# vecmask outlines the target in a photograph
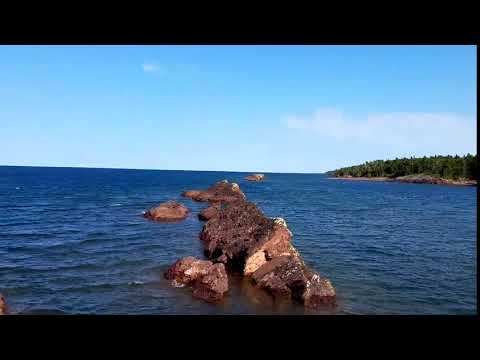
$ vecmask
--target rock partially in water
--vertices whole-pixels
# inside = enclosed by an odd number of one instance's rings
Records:
[[[255,204],[245,201],[228,204],[219,210],[217,216],[207,222],[199,235],[204,244],[205,255],[214,262],[224,263],[229,271],[250,276],[257,287],[266,290],[278,301],[292,301],[301,303],[305,306],[315,308],[327,304],[335,304],[335,292],[329,280],[322,278],[307,268],[298,252],[292,244],[292,234],[283,218],[267,218],[258,208]]]
[[[203,221],[207,221],[217,216],[220,208],[218,205],[213,205],[204,209],[198,214],[198,218]]]
[[[200,238],[203,242],[206,256],[212,260],[226,263],[228,268],[233,271],[243,273],[246,257],[250,249],[267,236],[267,234],[274,230],[274,221],[264,216],[255,204],[244,201],[245,202],[232,203],[227,205],[221,209],[216,217],[208,221],[204,226],[200,234]]]
[[[213,265],[212,261],[197,259],[191,256],[188,256],[177,261],[169,268],[165,274],[165,278],[169,280],[173,280],[177,283],[187,285],[197,280],[208,273]]]
[[[183,285],[193,285],[193,296],[204,300],[208,302],[215,302],[220,301],[228,290],[228,277],[224,265],[219,263],[215,264],[207,260],[201,260],[190,256],[179,260],[175,264],[170,267],[164,275],[167,280],[172,280],[172,285],[176,287]]]
[[[228,277],[225,268],[224,264],[220,263],[215,263],[209,270],[207,274],[199,278],[200,279],[194,283],[193,297],[199,298],[208,302],[215,302],[220,301],[228,290]]]
[[[5,298],[1,293],[0,295],[0,315],[8,315],[9,313],[9,311],[7,303]]]
[[[245,194],[241,190],[237,183],[230,183],[226,180],[221,181],[216,183],[216,184],[205,190],[189,190],[182,193],[182,196],[190,198],[196,201],[203,202],[220,203],[222,202],[227,203],[240,201],[244,201],[246,198]]]
[[[249,181],[260,181],[264,180],[265,176],[264,174],[252,174],[245,177],[245,179]]]
[[[152,220],[168,222],[173,221],[177,221],[185,219],[188,215],[189,210],[185,206],[174,201],[169,201],[164,203],[163,203],[156,207],[150,209],[143,214],[144,217]]]
[[[305,289],[302,295],[302,298],[305,306],[311,308],[317,308],[326,305],[335,305],[335,291],[331,283],[328,279],[322,278],[317,274],[312,273],[308,275],[308,280],[305,285]]]

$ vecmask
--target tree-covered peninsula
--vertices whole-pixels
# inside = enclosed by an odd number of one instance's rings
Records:
[[[415,157],[390,160],[378,160],[366,162],[364,164],[342,168],[326,173],[330,176],[344,178],[364,178],[368,179],[383,178],[408,182],[445,183],[445,184],[466,182],[470,186],[477,178],[477,155],[468,154],[465,156],[436,156],[416,158]]]

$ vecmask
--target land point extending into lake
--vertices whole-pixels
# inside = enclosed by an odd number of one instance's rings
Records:
[[[342,168],[333,171],[327,172],[331,179],[338,179],[358,181],[394,181],[406,183],[447,185],[468,186],[477,186],[476,176],[477,172],[477,156],[468,154],[462,157],[456,156],[438,156],[418,158],[406,158],[391,160],[378,160],[354,166]]]

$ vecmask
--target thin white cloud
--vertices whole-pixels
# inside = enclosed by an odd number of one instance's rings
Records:
[[[143,63],[142,66],[143,71],[146,72],[158,72],[162,70],[160,66],[154,63]]]
[[[289,117],[284,120],[284,124],[291,129],[312,133],[339,142],[362,144],[370,146],[388,146],[397,152],[406,153],[410,152],[439,153],[454,153],[463,154],[468,152],[476,153],[476,123],[475,118],[468,118],[453,114],[427,113],[394,113],[369,115],[362,118],[346,118],[342,110],[324,108],[318,110],[309,118]]]

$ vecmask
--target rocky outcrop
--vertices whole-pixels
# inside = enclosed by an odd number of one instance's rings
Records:
[[[4,296],[0,294],[0,315],[8,315],[9,313],[9,312],[5,297]]]
[[[457,180],[447,179],[435,177],[429,175],[425,175],[419,174],[421,175],[411,175],[396,177],[395,180],[401,182],[405,183],[426,184],[450,185],[471,186],[476,186],[477,182],[474,180]]]
[[[228,290],[228,279],[224,264],[219,263],[215,264],[210,261],[197,259],[191,256],[179,260],[169,268],[164,275],[166,279],[171,280],[173,286],[178,287],[189,285],[193,286],[193,296],[204,300],[208,302],[215,302],[220,301]]]
[[[222,209],[216,217],[208,221],[204,226],[200,234],[200,238],[203,242],[206,256],[211,259],[218,262],[223,262],[229,265],[229,269],[238,272],[243,272],[245,260],[250,248],[254,247],[261,240],[267,237],[269,233],[273,231],[275,224],[273,220],[265,217],[255,204],[245,201],[243,202],[228,204]]]
[[[245,177],[246,180],[251,181],[260,181],[264,180],[265,176],[264,174],[253,174]]]
[[[182,196],[190,198],[196,201],[204,202],[217,203],[228,203],[232,202],[243,201],[246,199],[245,194],[241,190],[237,183],[229,183],[226,179],[217,183],[211,187],[205,190],[189,190],[182,193]]]
[[[223,263],[229,271],[240,273],[250,277],[256,286],[267,291],[278,301],[292,301],[301,303],[308,307],[314,308],[325,305],[331,305],[335,303],[335,292],[329,280],[322,278],[307,268],[291,241],[292,235],[284,219],[278,218],[271,219],[264,216],[255,204],[245,201],[238,203],[232,203],[219,210],[218,215],[207,222],[204,226],[200,235],[205,248],[205,255],[213,261]]]
[[[203,243],[205,256],[210,260],[200,260],[189,256],[178,261],[165,273],[165,277],[171,280],[174,287],[189,285],[193,287],[193,296],[211,302],[220,301],[228,290],[228,282],[227,271],[245,276],[253,284],[253,288],[265,290],[260,292],[270,295],[273,302],[296,302],[312,308],[335,304],[335,291],[329,280],[321,277],[307,267],[292,243],[292,234],[283,218],[267,218],[254,203],[248,202],[237,184],[224,180],[205,190],[191,190],[184,192],[183,196],[199,201],[211,202],[211,206],[204,209],[199,213],[199,219],[207,221],[200,234],[200,238]]]
[[[203,221],[207,221],[217,216],[220,208],[221,207],[217,205],[213,205],[204,209],[198,214],[198,218]]]
[[[156,207],[150,209],[144,212],[143,216],[152,220],[168,222],[171,221],[177,221],[185,219],[188,215],[188,210],[185,206],[174,201],[169,201],[164,203],[163,203]]]

